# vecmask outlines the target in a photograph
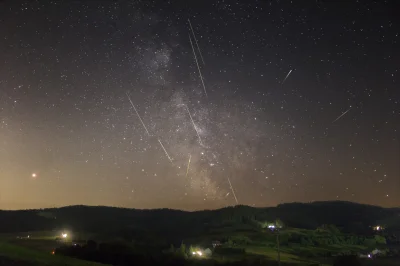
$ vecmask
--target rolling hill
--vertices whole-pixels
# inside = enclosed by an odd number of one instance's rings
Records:
[[[289,203],[267,208],[254,208],[247,206],[241,206],[229,207],[221,209],[190,212],[166,209],[144,210],[107,207],[72,206],[57,208],[34,210],[0,211],[0,233],[5,233],[31,231],[61,229],[67,228],[71,230],[114,235],[132,236],[134,235],[138,238],[145,235],[149,236],[153,235],[162,236],[168,239],[177,237],[181,238],[193,236],[207,232],[212,228],[229,226],[234,227],[243,227],[254,222],[265,222],[280,219],[286,226],[307,229],[314,229],[323,224],[331,224],[336,226],[344,232],[363,233],[368,232],[372,226],[383,223],[388,230],[399,230],[400,212],[398,208],[385,208],[348,202],[334,201],[330,202],[296,203]]]

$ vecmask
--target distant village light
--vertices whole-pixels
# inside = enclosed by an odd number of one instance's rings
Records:
[[[384,229],[382,226],[378,225],[372,228],[374,229],[372,230],[376,231],[380,231]]]
[[[275,225],[268,225],[269,230],[270,229],[274,229],[275,227]]]

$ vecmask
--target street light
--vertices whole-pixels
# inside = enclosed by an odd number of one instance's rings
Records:
[[[275,224],[272,224],[268,225],[268,230],[269,228],[272,232],[276,231],[277,241],[277,254],[278,252],[277,256],[278,264],[280,266],[280,246],[279,231],[281,230],[278,230],[282,227],[281,225],[277,225],[277,220],[275,220]]]
[[[279,228],[278,228],[275,226],[274,230],[276,227],[277,231],[276,229],[277,234],[276,232],[277,236],[277,245],[278,251],[277,249],[278,255],[278,266],[280,266],[280,245],[279,232],[280,232]]]

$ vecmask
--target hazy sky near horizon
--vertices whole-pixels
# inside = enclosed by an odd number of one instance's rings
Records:
[[[185,1],[1,1],[0,9],[0,209],[20,209],[80,204],[117,206],[136,208],[177,208],[189,210],[216,208],[238,203],[258,207],[296,201],[345,200],[384,206],[400,206],[400,34],[399,18],[395,14],[395,1],[255,1]]]

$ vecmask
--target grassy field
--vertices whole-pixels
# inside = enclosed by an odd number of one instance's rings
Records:
[[[267,258],[271,261],[276,261],[278,256],[277,250],[274,248],[255,246],[249,246],[244,250],[246,250],[246,254],[252,254],[261,255]],[[307,265],[319,263],[317,261],[300,257],[283,251],[281,251],[280,254],[280,258],[281,262],[291,264],[296,264]]]
[[[53,240],[33,239],[20,239],[22,240],[16,239],[18,240],[12,240],[8,241],[8,243],[14,245],[24,247],[28,249],[34,250],[46,253],[50,253],[53,250],[60,246],[60,242],[58,242],[52,239]]]
[[[398,258],[378,258],[380,259],[364,260],[362,262],[363,266],[396,266],[400,265],[400,259]]]
[[[27,232],[8,234],[0,234],[0,261],[7,261],[2,265],[9,265],[11,261],[17,265],[49,265],[72,266],[82,266],[105,265],[56,255],[53,255],[52,252],[55,248],[59,247],[62,242],[58,242],[54,239],[61,234],[59,232],[51,231],[37,231],[35,232]],[[63,242],[69,242],[71,239],[67,239]]]
[[[51,254],[51,250],[47,252],[28,248],[18,245],[18,243],[9,243],[4,241],[0,241],[0,257],[2,257],[20,262],[29,262],[28,266],[29,265],[41,265],[73,266],[104,266],[104,264],[100,264],[76,259],[67,257],[59,256]],[[18,263],[22,265],[24,264]]]
[[[239,242],[247,242],[239,244],[223,245],[226,247],[232,246],[233,247],[245,249],[245,254],[224,256],[224,260],[238,260],[246,258],[258,257],[271,262],[277,260],[277,246],[276,233],[266,230],[259,231],[251,230],[244,230],[238,231],[233,228],[230,231],[229,228],[223,228],[223,230],[213,230],[211,234],[198,237],[188,240],[188,243],[194,243],[204,247],[209,246],[213,240],[229,239],[233,239],[237,238]],[[303,245],[299,243],[290,243],[286,240],[286,243],[280,245],[280,257],[282,263],[294,265],[332,265],[334,257],[332,256],[342,253],[349,253],[356,254],[360,252],[365,253],[369,248],[365,246],[345,244],[317,245]],[[318,234],[316,231],[303,229],[292,228],[288,228],[280,233],[280,238],[283,242],[290,234],[295,234],[303,236],[309,236]],[[220,259],[221,256],[212,256]]]
[[[69,243],[72,237],[70,236],[61,242],[55,240],[61,233],[54,231],[46,231],[44,232],[34,232],[14,234],[0,235],[0,259],[10,258],[16,261],[26,261],[32,263],[27,265],[58,265],[62,266],[87,265],[104,265],[51,254],[54,249],[58,247],[63,243]],[[214,253],[211,259],[221,262],[249,260],[247,261],[262,261],[272,265],[277,262],[276,234],[267,231],[263,232],[258,231],[227,231],[226,229],[222,232],[215,231],[210,234],[190,239],[185,239],[185,243],[189,243],[195,247],[200,247],[204,249],[210,246],[213,240],[226,239],[237,239],[245,241],[247,243],[224,244],[223,246],[227,248],[235,248],[243,250],[242,253],[223,255]],[[292,243],[288,243],[280,245],[280,258],[282,265],[322,265],[327,266],[331,265],[334,258],[325,254],[335,255],[344,252],[356,253],[365,251],[368,247],[362,246],[342,244],[322,245],[304,245]],[[398,261],[393,259],[380,259],[378,260],[367,260],[363,261],[363,265],[368,266],[389,266],[400,265]],[[313,234],[313,231],[298,229],[291,229],[282,233],[282,240],[287,233]],[[3,265],[9,265],[8,262]]]

